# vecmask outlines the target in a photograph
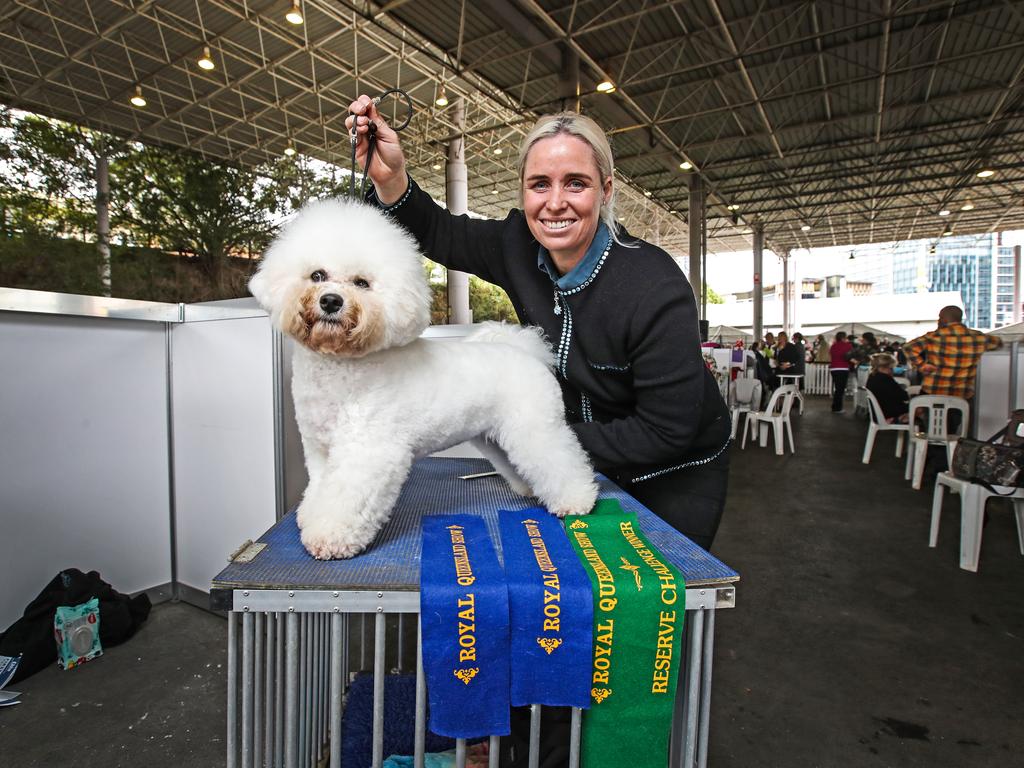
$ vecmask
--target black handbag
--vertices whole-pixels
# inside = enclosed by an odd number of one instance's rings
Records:
[[[1024,487],[1024,408],[1013,412],[1007,425],[987,441],[964,439],[958,441],[953,456],[951,471],[958,478],[988,486]]]

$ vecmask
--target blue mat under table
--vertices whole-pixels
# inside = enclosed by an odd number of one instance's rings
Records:
[[[268,546],[249,562],[233,562],[212,580],[214,590],[247,589],[325,589],[407,591],[419,591],[421,517],[429,515],[462,513],[483,516],[500,559],[502,555],[497,513],[499,509],[519,510],[534,506],[537,501],[515,495],[499,475],[462,481],[459,476],[489,471],[492,466],[483,459],[426,458],[415,463],[390,520],[367,551],[357,557],[345,560],[321,561],[310,556],[301,543],[293,511],[281,519],[257,541]],[[683,575],[688,587],[725,584],[740,579],[736,572],[679,533],[603,476],[599,476],[602,498],[616,498],[626,511],[635,511],[644,534]]]

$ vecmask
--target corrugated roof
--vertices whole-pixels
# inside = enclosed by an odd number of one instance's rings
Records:
[[[73,3],[20,0],[0,12],[0,101],[139,140],[194,149],[211,156],[255,163],[278,155],[290,140],[305,154],[348,166],[349,149],[343,123],[348,103],[360,92],[377,93],[399,84],[412,94],[418,111],[404,139],[414,174],[430,192],[443,196],[444,171],[434,170],[456,130],[453,109],[432,104],[443,81],[449,99],[463,97],[471,208],[498,217],[516,202],[515,149],[536,115],[573,105],[566,73],[578,61],[581,107],[610,132],[622,193],[620,207],[631,230],[685,254],[689,174],[701,174],[708,192],[708,247],[712,251],[749,247],[751,225],[761,223],[770,246],[780,249],[935,236],[947,225],[960,234],[1024,227],[1024,4],[1018,0],[774,0],[570,1],[558,0],[392,0],[384,3],[302,0],[303,26],[284,21],[288,0],[83,0]],[[194,64],[207,44],[218,67],[208,74]],[[128,105],[137,85],[149,102],[144,110]],[[617,84],[611,96],[594,90],[605,77]],[[997,172],[986,180],[975,175],[984,166]],[[683,159],[695,163],[696,171],[679,170]],[[975,209],[959,210],[969,198]]]

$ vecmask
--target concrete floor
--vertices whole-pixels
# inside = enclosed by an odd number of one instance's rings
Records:
[[[715,768],[924,766],[958,768],[1024,765],[1024,728],[1019,721],[1024,681],[1024,605],[1020,594],[1024,566],[1008,504],[993,501],[983,540],[980,570],[976,575],[958,569],[958,497],[947,498],[938,548],[927,548],[931,492],[911,490],[893,453],[893,435],[880,436],[871,466],[860,464],[866,426],[850,414],[832,415],[824,398],[808,398],[808,411],[796,423],[797,454],[778,457],[769,449],[734,447],[729,502],[714,553],[741,573],[737,609],[718,612],[709,762]],[[57,766],[219,766],[224,764],[226,621],[183,603],[157,606],[136,637],[81,668],[64,673],[54,666],[14,687],[23,692],[21,706],[0,710],[0,767],[17,768]]]

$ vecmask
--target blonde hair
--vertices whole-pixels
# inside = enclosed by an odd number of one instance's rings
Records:
[[[528,155],[533,146],[540,140],[562,134],[573,136],[582,140],[590,146],[600,175],[599,183],[602,189],[605,178],[613,178],[614,166],[612,151],[606,135],[593,119],[572,111],[566,111],[540,117],[520,144],[518,161],[519,185],[519,204],[522,208],[524,204],[523,188],[525,177],[525,167]],[[616,243],[635,248],[635,244],[625,243],[620,237],[620,229],[615,216],[615,202],[616,188],[613,179],[611,190],[607,200],[602,199],[599,215],[601,221],[605,223],[611,236]]]
[[[870,356],[870,366],[872,373],[882,368],[892,368],[897,362],[895,357],[888,353],[878,353]]]

